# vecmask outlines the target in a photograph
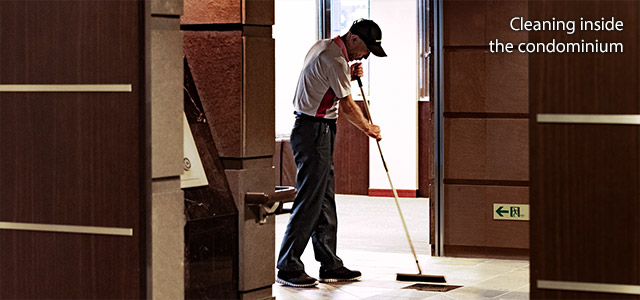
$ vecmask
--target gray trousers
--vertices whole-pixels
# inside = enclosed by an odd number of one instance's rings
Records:
[[[343,266],[343,262],[336,254],[337,230],[337,218],[334,191],[334,177],[333,152],[336,129],[335,121],[323,120],[305,116],[297,116],[290,139],[297,167],[296,185],[298,193],[294,202],[290,219],[281,246],[277,266],[279,270],[284,271],[304,270],[304,265],[300,258],[311,237],[316,260],[320,262],[323,269],[332,270]]]

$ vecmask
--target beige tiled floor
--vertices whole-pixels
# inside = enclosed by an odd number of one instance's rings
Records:
[[[338,254],[345,262],[345,266],[362,271],[363,276],[360,281],[351,283],[321,284],[316,288],[292,288],[274,284],[273,295],[278,299],[284,300],[305,299],[502,299],[529,299],[529,261],[435,257],[429,256],[428,237],[428,199],[400,199],[402,207],[424,274],[444,275],[449,285],[459,285],[463,287],[447,292],[427,292],[404,288],[415,283],[395,281],[396,273],[418,273],[402,227],[393,198],[337,195],[337,202],[339,219]],[[313,257],[313,249],[309,243],[302,258],[308,274],[317,278],[319,265]],[[285,230],[289,215],[277,216],[276,235],[276,254]]]

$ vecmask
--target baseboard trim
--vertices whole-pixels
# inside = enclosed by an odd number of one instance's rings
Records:
[[[444,255],[448,257],[480,258],[504,259],[527,260],[529,259],[529,249],[515,248],[484,247],[478,246],[466,246],[448,245],[444,245]]]
[[[368,191],[368,195],[372,197],[394,197],[393,193],[391,189],[371,189],[371,187]],[[405,189],[397,189],[396,191],[398,195],[398,197],[403,198],[417,198],[418,192],[417,190]]]

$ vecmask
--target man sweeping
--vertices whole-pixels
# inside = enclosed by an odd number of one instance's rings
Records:
[[[355,281],[361,277],[361,273],[344,267],[342,260],[336,255],[337,235],[337,217],[334,193],[334,178],[333,151],[338,111],[359,129],[372,138],[381,140],[380,127],[369,123],[351,96],[351,81],[364,75],[360,62],[349,66],[348,62],[366,59],[370,53],[380,57],[387,56],[381,45],[381,28],[371,20],[362,19],[354,22],[349,31],[345,35],[316,42],[308,52],[299,79],[293,103],[295,110],[296,118],[290,139],[297,167],[296,185],[298,193],[294,202],[291,215],[282,243],[277,266],[278,270],[277,283],[295,287],[312,287],[318,284],[317,280],[305,273],[301,255],[311,237],[316,260],[322,264],[319,272],[320,282]]]

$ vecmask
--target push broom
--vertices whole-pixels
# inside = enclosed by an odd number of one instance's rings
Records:
[[[412,253],[414,257],[419,274],[397,273],[396,281],[433,282],[431,283],[446,283],[445,277],[438,275],[429,275],[423,274],[408,230],[399,202],[397,192],[392,183],[388,168],[383,155],[379,141],[377,140],[377,145],[383,165],[387,175],[393,194],[400,218],[401,218],[403,227]],[[368,103],[366,99],[361,80],[358,76],[357,80],[365,105],[365,109],[369,122],[373,124]]]

